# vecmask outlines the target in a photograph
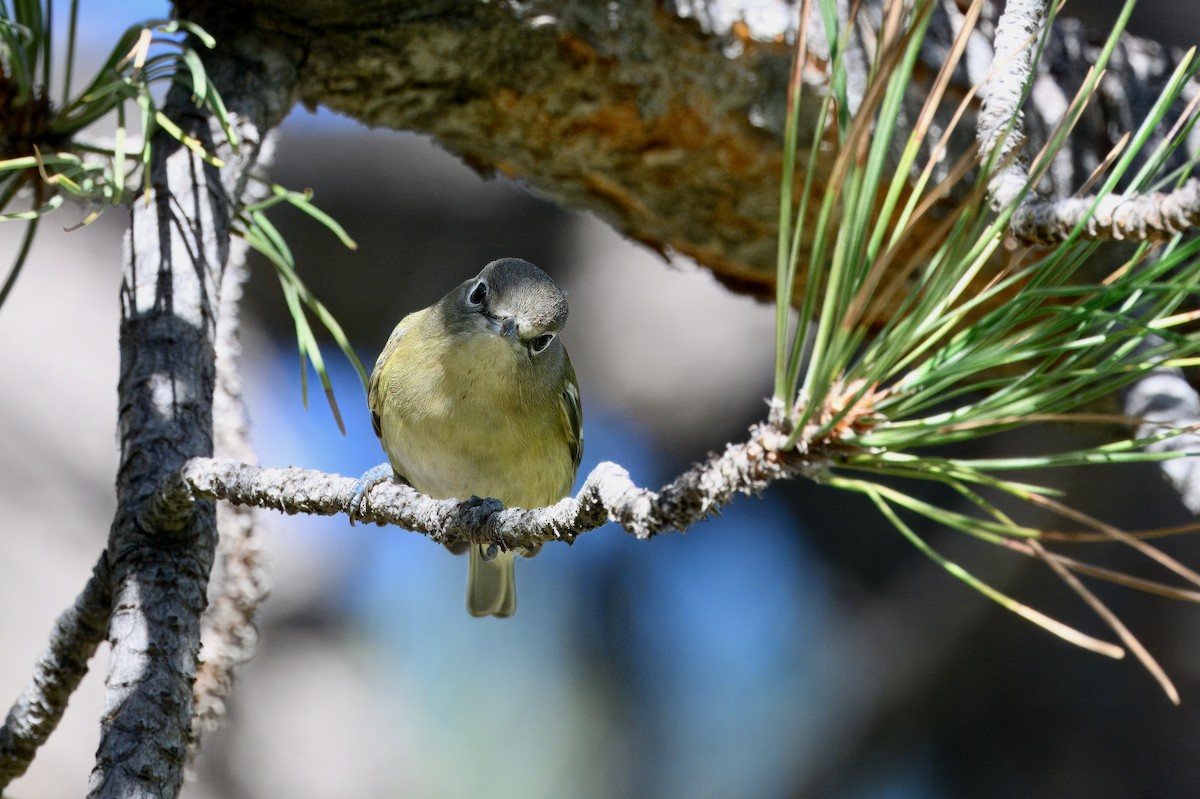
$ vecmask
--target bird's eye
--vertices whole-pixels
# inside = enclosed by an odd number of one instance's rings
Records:
[[[487,284],[483,281],[479,281],[473,288],[469,295],[468,300],[472,305],[479,306],[483,305],[487,297]]]
[[[554,339],[554,334],[543,334],[531,340],[529,346],[532,353],[536,354],[545,350]]]

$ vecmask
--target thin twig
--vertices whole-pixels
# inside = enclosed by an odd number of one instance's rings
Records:
[[[502,548],[534,548],[549,540],[573,541],[577,536],[613,520],[640,539],[670,530],[682,531],[726,505],[737,493],[757,494],[774,481],[804,474],[812,475],[825,467],[824,459],[777,452],[768,445],[778,434],[767,426],[755,426],[746,442],[728,445],[724,451],[687,471],[657,492],[635,486],[624,469],[610,462],[598,464],[576,496],[539,510],[505,509],[493,501],[435,500],[399,483],[383,483],[370,490],[367,510],[358,516],[364,521],[395,525],[424,534],[440,544],[495,543]],[[223,459],[193,458],[160,494],[160,501],[169,505],[199,498],[212,498],[292,513],[331,515],[345,512],[357,481],[343,476],[304,469],[268,469]]]
[[[72,607],[63,612],[56,621],[46,649],[37,661],[30,682],[12,706],[0,731],[0,794],[12,780],[24,774],[40,747],[55,729],[63,714],[71,696],[88,670],[88,662],[107,632],[111,610],[111,586],[107,555],[102,554],[95,566],[92,575]]]
[[[1200,226],[1200,180],[1192,178],[1175,191],[1144,194],[1109,194],[1097,201],[1093,195],[1025,204],[1016,210],[1010,224],[1011,231],[1024,242],[1049,245],[1064,241],[1081,222],[1085,222],[1079,238],[1097,240],[1162,240]]]

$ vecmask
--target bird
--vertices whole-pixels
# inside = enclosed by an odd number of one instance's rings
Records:
[[[351,501],[351,520],[373,484],[394,478],[433,498],[467,500],[492,497],[507,507],[535,508],[551,505],[571,492],[583,452],[582,409],[576,375],[560,336],[569,314],[565,294],[548,274],[533,264],[518,258],[502,258],[488,263],[476,276],[461,283],[433,305],[405,316],[395,327],[376,362],[369,381],[368,402],[373,427],[389,460],[362,475]],[[516,610],[514,552],[471,545],[466,607],[472,616],[510,617]]]

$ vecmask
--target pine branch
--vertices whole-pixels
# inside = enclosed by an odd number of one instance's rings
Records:
[[[111,610],[111,584],[107,556],[102,555],[93,570],[93,574],[71,608],[63,612],[56,621],[47,647],[35,665],[33,677],[11,708],[0,732],[0,794],[15,779],[23,775],[40,748],[57,726],[73,693],[88,670],[88,662],[107,632]]]
[[[201,648],[193,694],[194,711],[188,749],[188,763],[193,763],[201,748],[204,734],[214,731],[225,717],[226,701],[233,692],[235,671],[256,652],[257,632],[253,623],[255,612],[269,591],[269,581],[261,561],[261,521],[253,507],[221,504],[217,507],[218,544],[209,585],[208,607],[201,619]],[[240,299],[249,273],[245,260],[246,244],[235,238],[221,289],[216,346],[216,381],[213,406],[214,448],[216,455],[253,463],[255,453],[249,443],[242,383],[238,367],[241,355],[240,330]],[[259,166],[264,166],[265,156],[260,155]]]
[[[993,208],[998,211],[1013,203],[1022,192],[1027,181],[1022,152],[1025,142],[1022,102],[1031,79],[1036,44],[1045,23],[1044,3],[1040,0],[1008,0],[997,23],[993,45],[992,74],[987,83],[977,123],[977,137],[984,160],[1000,165],[989,179],[988,191]]]
[[[1066,240],[1081,222],[1083,239],[1158,240],[1195,228],[1200,219],[1200,180],[1192,179],[1173,192],[1148,194],[1105,194],[1098,202],[1095,196],[1038,201],[1027,195],[1013,214],[1009,229],[1022,241],[1050,246]],[[1009,162],[989,181],[989,194],[994,208],[1000,209],[1017,200],[1027,177],[1020,164],[1022,87],[1030,80],[1032,41],[1040,31],[1042,5],[1036,0],[1009,0],[999,21],[996,33],[994,71],[978,122],[978,136],[986,159],[999,146],[998,163]],[[1164,428],[1182,429],[1200,422],[1200,396],[1188,383],[1180,370],[1163,368],[1147,374],[1123,393],[1126,416],[1147,420],[1137,431],[1138,438],[1152,436]],[[1191,512],[1200,514],[1200,465],[1194,457],[1163,461],[1162,468]],[[1200,443],[1200,436],[1189,432],[1146,447],[1150,451],[1194,451]]]
[[[178,796],[193,722],[193,693],[207,585],[217,541],[215,504],[205,501],[171,506],[153,502],[155,486],[191,458],[212,454],[216,322],[230,240],[230,223],[266,133],[290,107],[293,53],[282,54],[258,36],[228,38],[204,59],[209,78],[221,92],[240,146],[233,149],[219,120],[195,106],[188,86],[176,81],[166,101],[167,113],[186,133],[226,164],[218,173],[211,162],[163,135],[154,144],[149,192],[134,204],[121,295],[119,418],[121,457],[117,480],[118,506],[108,541],[114,608],[109,633],[112,645],[100,742],[89,786],[90,798]]]
[[[988,190],[992,208],[998,211],[1018,202],[1009,226],[1014,236],[1025,243],[1051,246],[1066,241],[1082,222],[1081,238],[1093,240],[1161,240],[1200,226],[1200,181],[1193,179],[1174,191],[1145,194],[1134,192],[1088,196],[1039,199],[1031,194],[1021,198],[1028,176],[1022,151],[1025,144],[1023,98],[1033,76],[1034,54],[1045,23],[1045,5],[1037,0],[1008,0],[996,26],[992,71],[977,122],[977,137],[985,160],[1000,165],[989,180]]]
[[[772,443],[781,440],[773,427],[754,426],[748,441],[728,445],[722,453],[713,455],[656,492],[635,486],[624,469],[607,461],[595,467],[576,496],[541,509],[505,509],[494,501],[435,500],[399,483],[378,484],[368,493],[368,509],[358,517],[366,521],[397,526],[423,534],[442,545],[496,543],[500,548],[535,548],[550,540],[572,541],[579,535],[613,520],[639,539],[667,531],[686,531],[691,525],[719,511],[739,493],[758,494],[774,481],[801,475],[814,476],[826,466],[824,457],[777,452]],[[216,499],[295,514],[334,515],[345,512],[356,483],[354,478],[299,468],[269,469],[223,459],[195,458],[188,462],[160,491],[159,502],[171,507],[200,499]]]
[[[1193,178],[1174,191],[1143,194],[1106,195],[1097,203],[1093,196],[1030,203],[1017,208],[1009,227],[1016,236],[1027,243],[1050,245],[1065,241],[1079,223],[1084,222],[1080,238],[1096,240],[1160,240],[1200,227],[1200,180]]]
[[[1144,420],[1137,432],[1138,437],[1155,435],[1165,429],[1182,429],[1200,424],[1200,397],[1178,368],[1160,368],[1149,373],[1134,384],[1124,394],[1124,411],[1127,416]],[[1178,492],[1184,505],[1194,514],[1200,514],[1200,458],[1188,457],[1164,461],[1161,465],[1164,474]],[[1146,450],[1154,452],[1180,451],[1200,451],[1200,433],[1184,433],[1148,446]]]
[[[532,14],[518,4],[413,0],[402,14],[328,0],[294,5],[280,18],[271,0],[247,0],[239,5],[249,16],[231,15],[219,0],[179,0],[177,10],[223,39],[242,32],[248,16],[265,29],[283,26],[303,50],[301,101],[310,107],[325,106],[369,125],[428,134],[480,172],[516,178],[562,207],[590,210],[630,238],[660,252],[690,256],[736,290],[769,296],[774,286],[781,148],[792,47],[777,31],[755,30],[756,19],[797,19],[795,2],[757,0],[755,8],[777,10],[745,18],[721,4],[665,4],[648,0],[622,0],[600,15],[590,0],[556,3],[553,12]],[[1183,54],[1125,35],[1113,53],[1099,92],[1039,186],[1047,199],[1074,195],[1124,132],[1144,116]],[[1080,23],[1059,17],[1051,27],[1034,90],[1023,108],[1023,131],[1035,149],[1048,139],[1099,52],[1095,39]],[[913,120],[945,60],[963,15],[956,0],[938,0],[904,116]],[[979,66],[992,60],[993,25],[1004,4],[988,2],[950,89],[963,94],[985,76]],[[971,105],[954,135],[933,177],[940,181],[975,137],[977,106]],[[813,64],[803,69],[806,97],[827,92],[820,61],[830,57],[818,24],[809,40]],[[952,192],[938,211],[919,217],[912,241],[938,235],[937,225],[963,198]],[[821,102],[801,103],[798,163],[805,163]],[[855,2],[861,25],[868,28],[882,16],[882,0]],[[832,159],[819,158],[812,178],[815,197],[826,191]],[[894,315],[905,293],[879,299],[881,323]],[[856,49],[846,56],[856,70],[872,59]],[[993,98],[993,108],[1002,127],[1008,118]],[[801,258],[809,257],[807,238],[801,242]],[[740,21],[733,28],[721,27],[720,19]],[[851,105],[861,100],[852,81]]]

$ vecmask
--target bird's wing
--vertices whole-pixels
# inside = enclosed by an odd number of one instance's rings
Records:
[[[381,421],[380,414],[382,402],[380,387],[381,376],[384,370],[385,365],[404,337],[414,315],[410,314],[400,321],[393,330],[384,348],[377,359],[369,381],[368,392],[368,406],[371,412],[372,425],[377,437],[382,438]]]
[[[576,375],[568,355],[564,349],[565,380],[560,398],[560,410],[567,442],[575,470],[580,466],[583,450],[582,412],[580,395]]]

